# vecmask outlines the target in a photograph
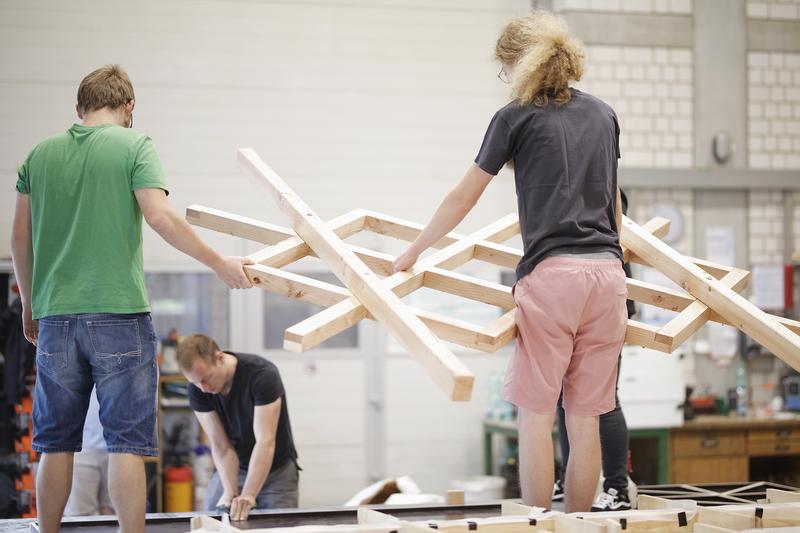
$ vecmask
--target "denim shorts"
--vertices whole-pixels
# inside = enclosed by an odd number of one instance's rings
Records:
[[[158,456],[157,435],[157,392],[158,388],[157,341],[149,313],[135,314],[87,314],[52,316],[40,319],[36,360],[37,368],[33,416],[34,433],[32,446],[38,453],[81,452],[83,428],[92,389],[96,387],[99,406],[99,415],[108,452]]]

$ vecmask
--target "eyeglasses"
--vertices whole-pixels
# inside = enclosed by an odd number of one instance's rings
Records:
[[[501,68],[497,76],[502,82],[506,84],[510,84],[510,80],[508,76],[503,66],[503,68]]]

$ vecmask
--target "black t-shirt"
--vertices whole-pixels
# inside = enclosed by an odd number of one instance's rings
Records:
[[[215,411],[221,419],[223,426],[237,453],[241,468],[247,468],[256,441],[253,428],[255,406],[268,405],[281,398],[281,408],[275,440],[275,450],[271,470],[281,467],[288,461],[298,457],[293,440],[284,388],[277,367],[269,361],[256,355],[227,352],[236,357],[238,361],[229,395],[204,393],[193,384],[189,384],[188,395],[191,408],[195,411],[202,412]]]
[[[552,97],[546,106],[524,105],[513,102],[500,109],[493,117],[475,161],[485,172],[495,176],[508,161],[513,160],[524,255],[517,268],[518,280],[530,273],[539,262],[551,255],[610,252],[622,259],[615,216],[617,177],[617,161],[619,157],[619,128],[616,115],[610,106],[589,94],[573,89],[571,101],[559,108]]]

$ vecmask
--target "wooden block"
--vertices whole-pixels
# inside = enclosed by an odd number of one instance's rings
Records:
[[[446,501],[447,505],[464,505],[465,501],[465,494],[464,490],[446,490]]]
[[[505,313],[485,327],[482,331],[487,337],[493,340],[493,351],[511,342],[515,337],[517,332],[515,319],[516,309],[513,309]]]
[[[400,528],[398,533],[441,533],[436,530],[419,524],[410,522],[402,521],[400,524]]]
[[[520,501],[516,500],[503,500],[501,503],[501,516],[527,516],[533,508],[530,506],[524,504]]]
[[[667,499],[644,494],[637,496],[637,510],[656,510],[671,509],[679,507],[678,505],[674,504],[672,500]]]
[[[359,507],[357,511],[357,520],[359,525],[399,525],[400,520],[390,515],[364,507]]]
[[[746,516],[735,513],[731,511],[720,508],[704,507],[698,508],[698,524],[707,524],[726,528],[739,529],[743,529],[755,527],[755,515],[751,514]]]
[[[555,522],[554,533],[607,533],[607,526],[595,523],[584,519],[580,519],[570,515],[559,515],[554,518]]]
[[[645,231],[625,216],[621,235],[628,247],[639,256],[727,320],[786,362],[795,369],[800,369],[800,336],[790,331],[746,299],[680,254]]]
[[[800,492],[790,491],[769,488],[766,490],[767,500],[771,503],[791,503],[800,502]]]
[[[367,309],[389,329],[398,341],[408,349],[411,355],[419,361],[435,382],[451,400],[464,401],[470,399],[474,377],[469,371],[430,331],[402,302],[399,297],[375,276],[319,217],[293,192],[289,186],[250,149],[239,149],[240,159],[274,197],[279,206],[291,219],[294,230],[331,268],[334,273],[358,299],[360,308]]]
[[[637,345],[666,353],[671,353],[672,349],[672,341],[664,342],[658,342],[655,337],[660,328],[632,319],[628,319],[626,333],[625,342],[629,344]]]
[[[695,525],[695,533],[738,533],[737,530],[706,524],[699,523]]]

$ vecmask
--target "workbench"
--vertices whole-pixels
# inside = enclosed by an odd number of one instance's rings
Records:
[[[669,483],[669,428],[654,428],[652,429],[629,429],[629,440],[644,439],[655,439],[658,451],[657,484]],[[484,471],[486,475],[492,475],[494,463],[493,436],[500,435],[517,440],[518,436],[516,421],[488,419],[484,419],[483,424],[484,446]]]
[[[741,482],[751,479],[751,463],[753,459],[770,458],[797,458],[800,462],[800,415],[787,415],[777,418],[760,418],[713,415],[702,415],[685,422],[681,427],[648,429],[629,429],[629,440],[656,439],[658,459],[657,478],[659,484],[670,483],[714,483]],[[494,464],[493,435],[501,435],[515,440],[518,436],[516,422],[485,419],[483,423],[484,447],[484,470],[487,475],[492,475]]]

